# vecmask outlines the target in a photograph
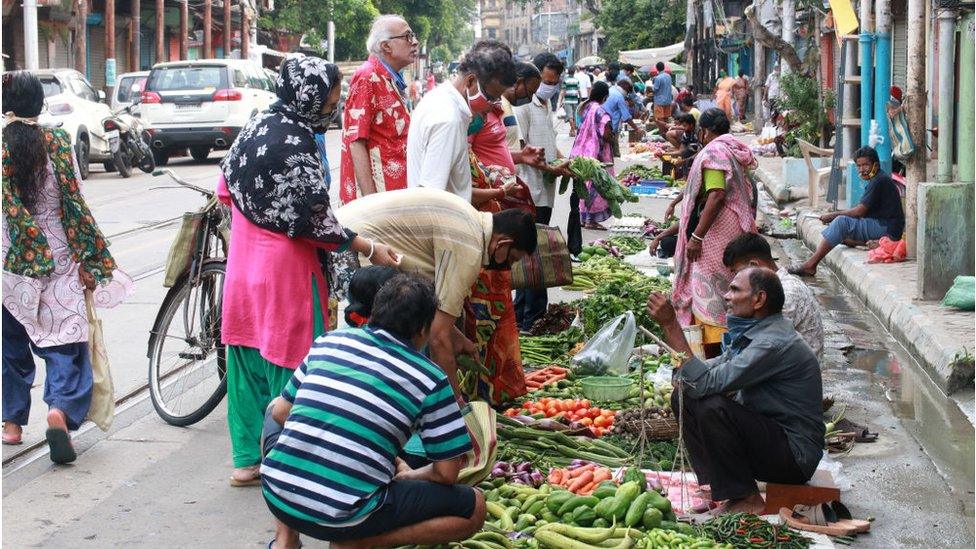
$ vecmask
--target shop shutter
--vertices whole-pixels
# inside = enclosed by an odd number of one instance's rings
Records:
[[[90,25],[88,36],[88,73],[87,77],[89,81],[96,90],[105,90],[105,59],[106,55],[105,44],[105,29],[104,25]]]
[[[905,90],[907,86],[907,20],[903,18],[893,20],[892,53],[892,74],[891,81],[893,86],[897,86]]]

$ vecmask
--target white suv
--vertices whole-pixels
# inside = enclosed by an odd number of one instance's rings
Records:
[[[246,60],[211,59],[160,63],[155,65],[151,71],[143,93],[140,108],[142,120],[150,125],[151,143],[157,165],[165,165],[174,149],[188,148],[192,157],[199,161],[206,159],[212,149],[226,149],[231,145],[250,118],[266,109],[276,100],[275,85],[257,63]]]
[[[69,134],[77,157],[82,179],[87,179],[89,172],[89,163],[93,161],[106,162],[113,158],[109,142],[102,125],[103,120],[111,115],[110,107],[104,103],[105,95],[103,91],[96,91],[80,72],[70,69],[48,69],[44,70],[31,71],[41,82],[44,91],[46,110],[39,116],[39,123],[46,125],[59,125]]]

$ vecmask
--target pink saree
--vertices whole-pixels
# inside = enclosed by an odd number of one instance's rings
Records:
[[[731,135],[727,134],[718,137],[708,144],[697,154],[690,171],[683,201],[675,256],[676,274],[672,297],[679,321],[684,326],[692,325],[696,316],[700,321],[716,326],[726,326],[724,295],[732,278],[732,272],[723,265],[722,257],[727,244],[742,233],[756,232],[755,215],[752,208],[753,190],[745,172],[756,167],[756,160],[747,146]],[[701,258],[689,264],[685,256],[688,239],[687,229],[700,197],[704,169],[722,170],[725,174],[726,192],[724,205],[704,238]]]
[[[611,123],[611,117],[599,104],[591,102],[587,107],[570,153],[570,157],[584,156],[596,159],[606,163],[613,163],[613,158],[610,145],[603,137],[607,125]],[[596,192],[592,182],[587,181],[588,196],[580,198],[580,216],[582,224],[601,222],[611,217],[610,209],[606,200]],[[614,173],[611,167],[609,173]]]

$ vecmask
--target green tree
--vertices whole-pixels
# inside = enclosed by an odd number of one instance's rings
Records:
[[[327,36],[327,23],[331,18],[335,23],[336,30],[335,45],[335,59],[340,60],[356,60],[365,58],[365,38],[368,34],[372,20],[380,13],[371,0],[278,0],[275,10],[263,15],[259,21],[259,26],[269,31],[282,31],[297,35],[306,34],[308,43],[315,47]]]
[[[600,53],[606,60],[616,59],[619,50],[650,48],[667,46],[683,40],[685,33],[686,0],[603,0],[599,13],[595,17],[595,25],[603,30],[608,39]]]

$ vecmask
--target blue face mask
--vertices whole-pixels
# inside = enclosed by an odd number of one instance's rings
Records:
[[[741,351],[741,347],[737,349],[731,346],[744,334],[760,322],[761,318],[746,318],[733,315],[726,315],[727,332],[722,335],[722,351],[724,352],[731,347],[733,355],[737,354]]]

